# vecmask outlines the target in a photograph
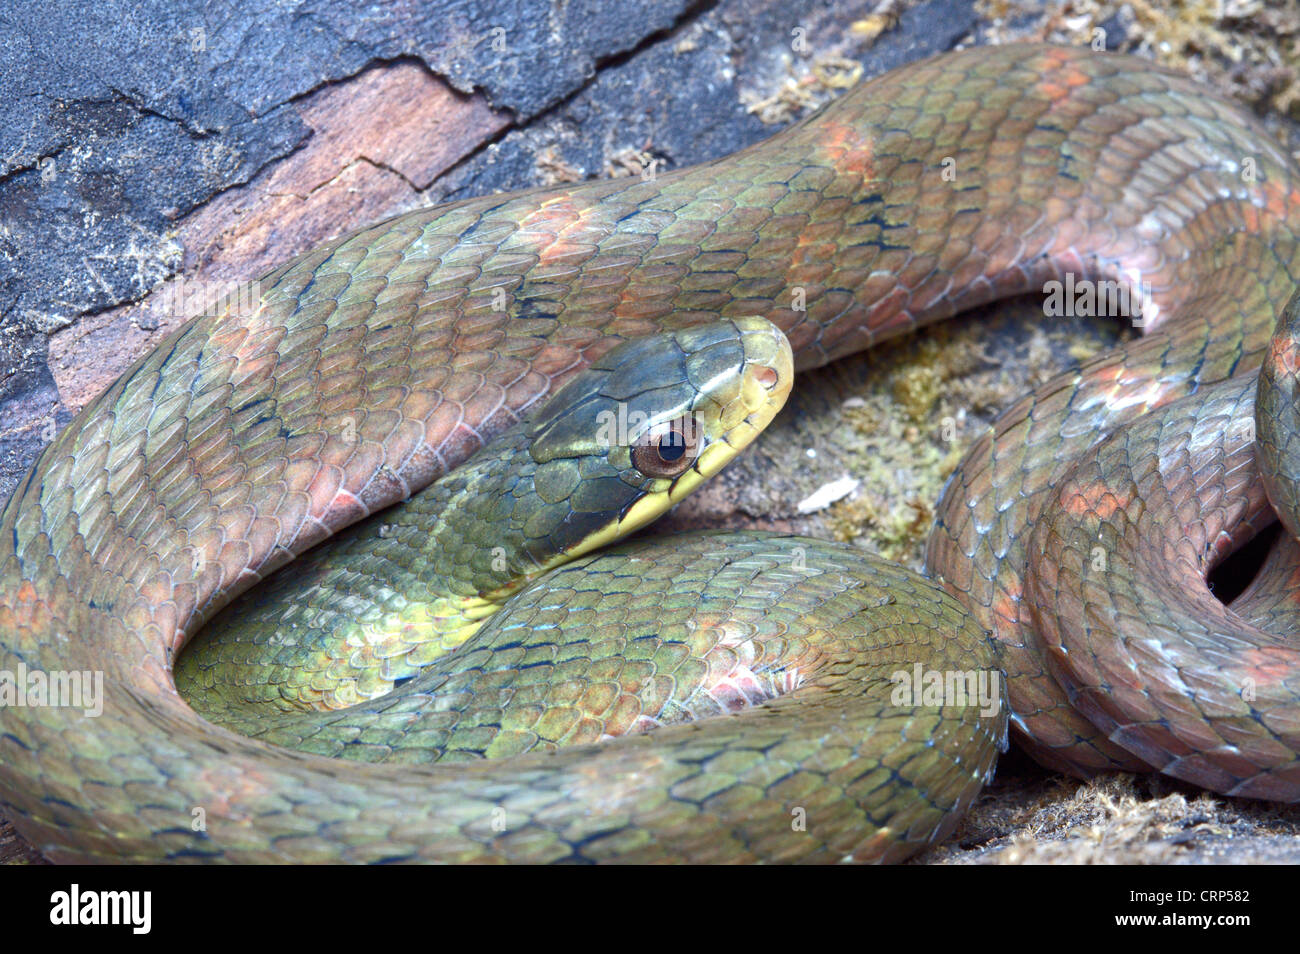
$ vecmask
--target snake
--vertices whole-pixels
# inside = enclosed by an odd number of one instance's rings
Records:
[[[215,308],[179,328],[76,416],[40,456],[0,514],[0,672],[103,673],[102,713],[56,705],[0,706],[0,811],[52,861],[899,861],[948,836],[992,773],[1006,733],[1043,766],[1084,778],[1106,771],[1164,772],[1222,794],[1296,801],[1300,736],[1292,649],[1263,626],[1296,618],[1286,587],[1296,546],[1282,538],[1255,583],[1226,608],[1205,582],[1214,565],[1285,509],[1294,451],[1294,311],[1300,172],[1256,117],[1178,73],[1126,55],[1036,43],[941,53],[866,81],[768,140],[694,168],[473,198],[407,213],[318,247],[264,276],[251,313]],[[241,621],[295,610],[272,597],[334,577],[406,527],[427,488],[444,500],[475,495],[458,470],[529,458],[572,381],[580,393],[631,344],[655,341],[655,369],[684,354],[681,335],[781,331],[797,374],[985,303],[1046,290],[1066,277],[1071,286],[1141,288],[1140,336],[1028,391],[975,440],[942,492],[920,575],[841,544],[751,530],[613,541],[610,514],[526,561],[489,614],[482,586],[457,589],[459,621],[349,674],[333,668],[338,657],[282,633],[280,648],[326,660],[323,681],[263,680],[255,661],[222,676],[199,656],[194,683],[219,685],[214,706],[271,705],[264,739],[206,720],[176,690],[176,658],[209,621],[219,629],[214,659],[230,661],[245,643]],[[899,692],[912,673],[1001,677],[999,708]],[[404,605],[371,580],[386,615],[337,613],[343,646],[358,625],[400,618]],[[526,518],[584,483],[533,483]],[[642,486],[645,518],[672,496],[658,477]],[[477,531],[471,562],[499,542]],[[585,446],[599,471],[616,448]],[[654,405],[681,420],[681,398]],[[330,546],[361,549],[331,565]],[[617,461],[648,444],[620,442]]]

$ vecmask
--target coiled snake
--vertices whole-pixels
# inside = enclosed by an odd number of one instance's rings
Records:
[[[1251,439],[1276,502],[1286,507],[1295,355],[1289,323],[1269,339],[1295,284],[1300,183],[1291,161],[1252,118],[1183,77],[1125,56],[1031,45],[965,50],[910,65],[866,83],[782,134],[719,161],[667,174],[486,197],[407,214],[322,247],[264,277],[255,313],[203,315],[146,356],[53,442],[7,504],[0,533],[0,671],[104,673],[103,714],[54,705],[0,708],[0,797],[5,815],[51,859],[400,860],[894,860],[945,834],[990,773],[1009,713],[1018,740],[1044,764],[1082,775],[1114,768],[1164,771],[1220,792],[1285,800],[1300,798],[1296,650],[1259,626],[1293,620],[1287,543],[1233,607],[1218,605],[1203,582],[1210,566],[1269,519]],[[171,667],[184,642],[242,591],[334,533],[442,478],[497,435],[521,434],[544,398],[632,338],[763,332],[762,316],[784,331],[803,370],[984,302],[1033,291],[1066,274],[1081,283],[1116,280],[1147,290],[1143,337],[1054,380],[1005,411],[948,482],[926,557],[930,581],[843,547],[776,535],[702,533],[584,555],[520,590],[457,651],[431,662],[412,641],[366,657],[369,675],[300,681],[302,711],[276,714],[267,737],[301,744],[304,754],[213,726],[177,696]],[[916,672],[1007,674],[1001,710],[896,697],[897,675]],[[585,486],[572,469],[537,486],[549,506]],[[1273,410],[1252,432],[1256,371],[1271,356],[1258,404]],[[500,542],[489,534],[465,561]]]

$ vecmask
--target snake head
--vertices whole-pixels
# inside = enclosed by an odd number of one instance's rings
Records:
[[[529,454],[537,466],[531,477],[538,496],[547,501],[554,518],[546,531],[551,547],[561,545],[568,559],[615,540],[651,522],[723,467],[765,428],[784,404],[794,380],[791,348],[783,333],[761,316],[727,319],[623,342],[571,379],[530,420]]]

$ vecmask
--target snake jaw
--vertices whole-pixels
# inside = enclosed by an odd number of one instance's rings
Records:
[[[700,381],[697,399],[692,402],[693,419],[701,434],[700,449],[693,464],[675,478],[659,478],[620,514],[617,521],[567,553],[569,559],[584,555],[632,533],[657,519],[713,476],[742,451],[768,426],[784,405],[792,389],[794,377],[793,353],[787,337],[776,325],[759,316],[743,316],[719,324],[729,330],[727,341],[738,340],[743,354],[738,372],[730,371],[728,376],[694,373],[692,379]],[[708,333],[702,329],[689,329],[678,334],[689,339]],[[700,363],[706,366],[712,365],[706,348]]]

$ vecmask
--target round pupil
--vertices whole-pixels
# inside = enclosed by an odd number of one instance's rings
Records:
[[[658,443],[659,457],[666,462],[673,462],[681,459],[686,452],[685,443],[680,432],[675,430],[661,436]]]

